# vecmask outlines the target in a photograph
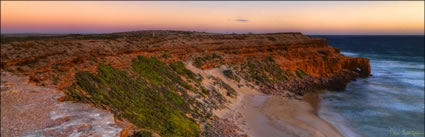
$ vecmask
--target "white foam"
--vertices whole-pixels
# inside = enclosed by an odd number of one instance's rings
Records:
[[[349,127],[347,123],[348,123],[343,116],[339,115],[339,114],[334,112],[331,108],[321,105],[319,110],[318,113],[319,117],[324,120],[331,124],[333,126],[341,133],[345,136],[348,137],[363,137],[363,136],[357,133],[351,128]]]
[[[358,56],[359,54],[358,53],[346,52],[342,52],[340,53],[346,56]]]

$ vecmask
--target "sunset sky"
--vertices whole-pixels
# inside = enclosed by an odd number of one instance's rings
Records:
[[[143,30],[179,30],[200,31],[224,33],[243,33],[252,32],[256,33],[269,32],[302,32],[306,34],[362,34],[373,35],[377,34],[390,35],[424,35],[424,1],[410,1],[406,2],[388,1],[383,2],[373,1],[327,1],[311,2],[275,1],[261,2],[239,1],[230,2],[220,1],[198,1],[194,2],[186,1],[162,1],[156,2],[148,1],[42,1],[24,2],[1,1],[1,33],[101,33]]]

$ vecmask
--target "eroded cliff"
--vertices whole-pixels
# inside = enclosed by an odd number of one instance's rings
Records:
[[[369,77],[370,71],[369,59],[363,58],[349,57],[342,55],[338,49],[329,46],[326,39],[306,36],[300,33],[242,34],[217,34],[194,32],[168,31],[143,31],[95,35],[69,35],[14,41],[9,39],[1,44],[1,70],[20,76],[29,77],[29,81],[41,86],[56,88],[61,91],[65,92],[66,96],[59,98],[60,101],[75,101],[91,104],[98,108],[106,110],[114,114],[115,121],[130,122],[130,126],[124,126],[120,136],[153,134],[163,136],[244,136],[234,121],[218,117],[220,111],[240,102],[246,95],[248,90],[251,94],[260,92],[271,95],[284,95],[288,97],[301,97],[306,93],[319,89],[342,90],[350,81],[360,77]]]
[[[345,76],[351,79],[357,77],[367,77],[370,73],[370,69],[369,60],[364,58],[347,57],[339,53],[338,49],[329,46],[326,39],[306,36],[300,33],[247,34],[216,34],[192,32],[166,31],[144,31],[140,32],[133,32],[99,35],[71,35],[54,38],[28,41],[18,41],[6,43],[1,45],[1,69],[19,74],[28,75],[32,81],[46,85],[55,85],[59,88],[70,86],[76,72],[81,71],[86,71],[95,72],[98,63],[107,64],[119,68],[124,68],[130,66],[132,59],[139,55],[156,57],[163,61],[170,62],[179,60],[184,61],[192,61],[204,69],[226,64],[244,63],[251,58],[258,60],[264,59],[267,57],[272,57],[283,71],[287,69],[293,73],[297,70],[302,70],[311,76],[316,78],[321,77],[332,78]],[[214,55],[221,58],[213,58]]]

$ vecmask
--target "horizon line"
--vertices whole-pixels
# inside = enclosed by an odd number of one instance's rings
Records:
[[[87,35],[106,34],[123,33],[134,32],[153,31],[173,31],[192,32],[204,33],[219,34],[265,34],[284,33],[300,33],[304,35],[310,35],[314,36],[314,35],[318,36],[322,35],[326,35],[333,36],[331,35],[340,36],[357,36],[355,35],[363,36],[367,35],[372,36],[425,36],[425,34],[328,34],[324,33],[322,34],[312,33],[308,33],[289,31],[267,32],[214,32],[200,31],[180,30],[136,30],[132,31],[126,31],[106,32],[102,32],[98,33],[94,32],[72,33],[65,32],[61,33],[38,32],[5,32],[7,33],[0,32],[0,35],[16,35],[23,34],[42,35],[63,35],[76,34]]]

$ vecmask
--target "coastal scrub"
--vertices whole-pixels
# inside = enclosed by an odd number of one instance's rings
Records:
[[[198,136],[200,132],[198,124],[191,118],[185,115],[193,113],[188,104],[189,99],[185,91],[192,88],[189,84],[182,80],[174,70],[165,63],[160,61],[155,58],[146,58],[139,55],[138,60],[134,60],[129,70],[120,70],[104,64],[99,64],[97,74],[81,71],[76,74],[76,81],[69,89],[67,94],[76,100],[93,104],[99,107],[109,110],[114,113],[117,118],[124,118],[139,127],[157,132],[164,137],[173,137],[177,136],[186,137]]]

